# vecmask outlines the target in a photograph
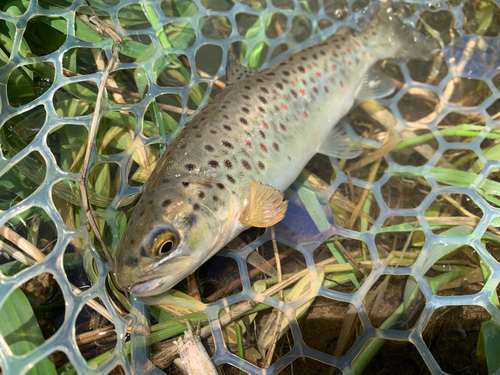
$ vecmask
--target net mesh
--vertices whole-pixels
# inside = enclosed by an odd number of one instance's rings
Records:
[[[484,18],[471,16],[471,3],[455,1],[426,4],[398,3],[406,22],[423,30],[439,24],[435,33],[445,44],[440,63],[396,62],[390,66],[403,83],[393,96],[360,106],[387,129],[409,135],[398,141],[413,142],[412,154],[396,148],[382,158],[387,167],[371,178],[347,174],[336,159],[328,160],[336,177],[331,184],[316,183],[303,175],[288,191],[291,209],[283,221],[238,251],[224,249],[217,255],[236,260],[242,282],[241,291],[208,304],[203,311],[207,316],[215,344],[213,360],[216,365],[227,363],[250,373],[277,373],[299,357],[305,356],[350,372],[358,354],[380,338],[413,343],[431,373],[443,372],[422,336],[433,313],[443,306],[474,305],[484,308],[496,324],[500,324],[500,314],[493,298],[500,279],[500,267],[487,243],[497,240],[487,229],[498,227],[498,165],[495,145],[488,142],[497,137],[494,115],[498,99],[498,38],[476,35],[496,35],[497,30],[484,30]],[[65,3],[35,0],[7,2],[0,12],[1,50],[0,59],[0,124],[3,130],[0,172],[3,191],[0,224],[16,229],[35,218],[55,233],[43,259],[28,267],[0,275],[0,304],[34,277],[50,273],[63,292],[65,317],[51,337],[24,355],[17,355],[4,336],[0,340],[2,373],[21,374],[52,353],[62,352],[79,373],[106,373],[119,366],[128,374],[149,363],[140,357],[140,344],[133,349],[130,363],[126,341],[129,317],[121,315],[106,285],[109,268],[94,246],[80,209],[77,185],[82,159],[79,151],[86,142],[103,69],[112,56],[113,40],[98,31],[85,0]],[[116,248],[134,197],[140,193],[164,146],[170,144],[174,131],[221,89],[229,47],[238,53],[244,64],[255,68],[271,66],[285,55],[310,45],[345,25],[360,29],[369,17],[362,11],[367,3],[356,1],[187,1],[106,0],[90,2],[97,15],[125,39],[108,83],[100,114],[98,137],[90,159],[89,190],[94,213],[110,247]],[[293,344],[288,352],[264,370],[230,352],[219,318],[222,308],[252,299],[280,310],[291,329]],[[281,302],[254,285],[246,262],[250,252],[273,239],[299,252],[309,275],[302,292]],[[335,356],[306,342],[297,322],[307,304],[316,298],[344,302],[343,319],[355,316],[362,322],[362,333],[346,350]],[[76,343],[75,324],[87,301],[99,299],[109,312],[117,333],[116,347],[96,369],[84,359]],[[426,302],[412,322],[405,321],[403,327],[378,322],[367,311],[366,295],[387,275],[407,279],[403,291],[406,302],[419,290]],[[436,278],[425,278],[430,269],[438,268],[442,257],[466,246],[482,260],[484,285],[479,292],[450,297],[439,295]],[[334,281],[324,275],[330,273],[321,262],[321,249],[335,253],[340,265],[349,264],[338,248],[361,249],[360,261],[367,275],[362,281],[350,271]],[[83,256],[94,271],[93,286],[80,293],[74,291],[67,277],[69,247],[87,250]],[[398,234],[408,237],[418,232],[421,249],[411,262],[392,261],[382,243]],[[349,188],[367,201],[357,225],[341,220],[329,202],[349,195]],[[453,224],[429,213],[449,197],[465,196],[475,215],[464,215]],[[393,183],[402,183],[412,200],[421,197],[419,204],[397,205],[388,198]],[[455,124],[449,116],[475,115],[479,122],[443,129],[438,125]],[[467,149],[474,155],[456,165],[450,165],[444,156]],[[365,146],[380,148],[384,140],[365,137]],[[338,287],[350,282],[359,287],[352,293]],[[26,43],[28,35],[40,38],[40,44]],[[71,205],[74,219],[64,212],[65,205]],[[396,225],[389,225],[394,217],[406,217]],[[44,38],[50,29],[50,40]]]

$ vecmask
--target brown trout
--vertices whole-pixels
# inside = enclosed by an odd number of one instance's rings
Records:
[[[251,226],[268,227],[280,221],[284,216],[287,206],[282,193],[295,179],[310,159],[318,152],[338,157],[356,157],[361,151],[360,139],[347,128],[347,124],[336,125],[352,106],[370,68],[379,60],[389,58],[430,58],[437,48],[435,41],[402,24],[393,14],[389,6],[384,4],[362,32],[349,32],[341,30],[326,40],[288,57],[270,69],[240,79],[227,87],[188,122],[160,160],[131,217],[116,253],[117,279],[120,285],[128,288],[135,296],[151,296],[166,291],[192,272],[242,231]],[[363,90],[372,90],[375,80]]]

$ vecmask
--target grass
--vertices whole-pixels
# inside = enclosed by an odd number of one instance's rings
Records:
[[[350,120],[367,139],[375,142],[399,136],[402,141],[386,152],[398,163],[411,166],[391,172],[398,184],[376,184],[388,168],[374,149],[367,148],[360,159],[366,158],[365,163],[354,165],[356,161],[341,161],[332,170],[323,160],[321,170],[309,166],[301,177],[297,193],[320,232],[330,228],[329,218],[324,215],[325,204],[329,205],[339,226],[356,233],[374,233],[379,259],[371,259],[366,242],[346,236],[331,237],[314,251],[315,260],[321,267],[314,282],[299,255],[280,256],[290,249],[280,245],[271,250],[272,241],[262,246],[259,266],[250,273],[253,290],[287,302],[311,296],[294,314],[301,325],[313,318],[316,307],[310,287],[316,285],[334,291],[353,293],[361,288],[377,264],[393,267],[409,267],[418,260],[427,284],[435,294],[462,295],[464,287],[478,291],[492,277],[488,262],[500,258],[500,239],[495,219],[478,238],[490,255],[489,259],[459,243],[446,246],[425,245],[425,234],[433,233],[442,236],[466,236],[472,233],[483,215],[481,207],[464,194],[442,194],[429,203],[419,219],[393,216],[381,225],[375,226],[380,208],[375,195],[362,182],[381,188],[380,195],[391,208],[415,208],[423,204],[413,195],[407,196],[408,181],[413,181],[412,190],[429,194],[434,186],[475,187],[480,197],[494,207],[500,207],[498,171],[494,170],[483,179],[484,159],[470,149],[445,154],[430,167],[423,167],[433,156],[436,140],[460,139],[465,145],[478,137],[485,137],[479,148],[487,160],[498,161],[500,132],[473,121],[438,126],[435,131],[407,136],[383,125],[391,122],[390,113],[373,103],[364,103],[352,112]],[[178,22],[163,25],[151,5],[131,4],[117,14],[122,28],[136,31],[145,25],[154,29],[159,42],[168,52],[149,64],[155,50],[149,36],[126,36],[119,50],[119,62],[134,63],[135,67],[113,73],[106,86],[107,96],[102,105],[107,111],[100,119],[96,142],[96,153],[102,160],[127,153],[132,156],[129,166],[106,162],[96,163],[90,172],[87,187],[99,230],[108,246],[115,248],[132,210],[138,190],[118,203],[113,201],[123,183],[120,168],[126,168],[127,182],[131,187],[142,187],[173,136],[185,120],[181,92],[189,94],[188,115],[208,101],[217,91],[208,94],[204,85],[191,83],[192,68],[182,54],[170,52],[194,44],[193,25],[185,20],[199,11],[191,1],[162,2],[165,15],[181,18]],[[82,165],[87,144],[88,128],[74,119],[93,114],[98,87],[91,79],[60,86],[52,98],[55,114],[67,120],[52,128],[45,140],[53,156],[51,161],[70,174],[52,187],[52,200],[67,228],[83,228],[77,177]],[[294,346],[286,319],[265,303],[248,306],[242,303],[230,307],[241,315],[222,329],[226,345],[240,357],[257,365],[273,363]],[[22,355],[41,345],[53,333],[41,330],[41,312],[48,309],[64,315],[64,307],[51,298],[61,293],[53,283],[41,288],[50,291],[38,305],[32,301],[38,292],[25,285],[11,294],[2,306],[0,331],[14,354]],[[205,342],[211,342],[203,304],[178,291],[172,298],[171,305],[152,307],[153,323],[148,340],[156,352],[152,359],[166,368],[173,365],[162,357],[171,346],[168,341],[183,333],[186,319],[205,328]],[[364,303],[372,324],[381,329],[410,324],[408,317],[418,304],[420,290],[412,279],[404,280],[405,293],[391,304],[385,302],[395,295],[395,276],[386,276],[364,295]],[[101,72],[108,62],[104,49],[111,45],[110,39],[93,24],[87,6],[77,10],[74,20],[75,39],[93,44],[93,48],[68,49],[62,56],[63,76],[78,77]],[[39,152],[33,151],[0,176],[0,210],[6,211],[30,196],[38,189],[50,169]],[[8,102],[14,107],[22,107],[43,97],[54,83],[55,69],[52,61],[11,67],[9,76],[0,75],[7,88]],[[8,118],[0,129],[0,143],[5,160],[0,161],[3,171],[18,154],[28,152],[45,125],[48,109],[40,105]],[[43,56],[58,50],[66,39],[68,21],[63,16],[39,16],[28,24],[19,51],[25,58]],[[16,215],[6,224],[47,255],[59,239],[56,226],[44,208],[36,205]],[[68,274],[79,272],[77,266],[84,268],[88,284],[97,283],[100,277],[95,257],[81,238],[74,238],[64,257],[64,268]],[[500,328],[494,318],[482,321],[477,347],[478,356],[492,372],[500,367],[496,354]],[[359,319],[346,316],[340,324],[336,345],[330,354],[344,355],[365,329]],[[158,85],[173,88],[173,93],[157,97],[148,106],[143,119],[137,119],[134,114],[119,109],[141,103],[149,89],[148,74]],[[263,27],[272,36],[282,33],[280,19],[269,12],[263,23],[257,18],[240,32],[249,40],[258,37]],[[0,67],[10,65],[16,27],[7,21],[0,21]],[[259,68],[268,56],[267,45],[262,41],[235,49],[250,68]],[[352,363],[353,372],[360,373],[387,342],[385,338],[375,338],[365,344]],[[491,2],[482,2],[474,14],[478,34],[491,32],[496,8]],[[203,302],[213,301],[242,289],[237,270],[232,286],[221,295],[205,280],[197,280]],[[125,315],[131,311],[131,303],[109,275],[105,288],[117,311]],[[60,363],[46,356],[29,373],[74,373],[71,363]],[[350,178],[331,195],[327,204],[303,186],[326,190],[342,170]],[[87,353],[89,367],[99,366],[113,355],[113,350],[99,350],[99,338],[97,334],[91,341],[96,347]],[[227,27],[223,18],[204,19],[202,29],[223,37]],[[2,7],[4,13],[16,16],[27,10],[29,0],[12,0]],[[0,266],[3,275],[14,276],[26,267],[15,257]],[[69,5],[61,1],[39,0],[41,8],[58,11]],[[13,255],[19,246],[5,238],[3,249]],[[419,99],[432,108],[433,98],[419,92]],[[271,268],[282,266],[283,270],[264,277],[264,271],[272,264]],[[108,13],[98,10],[100,19],[112,26]],[[410,108],[399,108],[403,115],[419,118]],[[139,132],[145,141],[141,148],[133,144]],[[266,319],[273,319],[273,329],[265,333]],[[498,308],[497,291],[491,291],[491,301]],[[240,242],[247,243],[251,232],[240,235]],[[297,19],[300,27],[311,27],[306,21]],[[426,19],[425,27],[432,28],[432,20]],[[258,352],[267,354],[268,360],[258,357]],[[259,340],[252,340],[256,326]],[[202,75],[204,67],[201,63],[197,73]],[[403,197],[392,206],[393,197]],[[304,11],[312,12],[305,2]]]

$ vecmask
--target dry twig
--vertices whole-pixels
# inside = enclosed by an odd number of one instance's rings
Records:
[[[118,55],[119,46],[123,39],[111,29],[103,22],[100,21],[90,4],[87,2],[89,7],[94,15],[93,20],[99,23],[99,26],[113,39],[115,46],[112,57],[103,73],[100,86],[99,86],[95,109],[91,125],[91,128],[84,161],[82,167],[79,181],[83,207],[88,221],[105,254],[108,261],[112,268],[113,272],[115,272],[115,266],[113,258],[102,237],[93,216],[88,197],[87,186],[87,175],[90,157],[94,140],[97,132],[97,128],[102,100],[104,93],[104,88],[111,70],[114,65]]]

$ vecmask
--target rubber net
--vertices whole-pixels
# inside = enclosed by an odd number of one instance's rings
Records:
[[[189,300],[180,305],[204,316],[196,318],[211,328],[212,358],[215,365],[235,366],[246,372],[271,374],[298,369],[306,359],[347,372],[359,372],[361,357],[389,342],[407,342],[414,346],[425,366],[434,374],[447,371],[424,339],[432,317],[438,318],[446,306],[474,306],[485,316],[483,332],[495,333],[500,321],[496,292],[500,278],[497,235],[499,199],[497,130],[499,49],[498,42],[498,6],[492,2],[457,2],[395,3],[404,21],[441,41],[444,51],[434,62],[392,61],[380,65],[398,84],[395,92],[382,100],[358,102],[347,118],[364,138],[365,152],[360,158],[346,162],[317,155],[287,192],[291,208],[283,221],[270,230],[242,235],[233,249],[222,249],[216,258],[225,259],[237,272],[238,288],[228,289],[222,298],[212,297],[206,305]],[[63,313],[38,344],[21,351],[5,327],[0,338],[2,374],[22,374],[57,354],[68,359],[58,372],[107,373],[120,366],[125,373],[161,371],[148,358],[143,344],[149,329],[145,319],[148,309],[137,300],[132,308],[107,276],[110,269],[85,221],[77,183],[87,141],[94,142],[87,179],[91,205],[108,247],[115,250],[136,198],[177,129],[223,88],[229,48],[250,68],[268,67],[285,56],[329,36],[342,26],[361,29],[370,17],[366,1],[216,0],[89,0],[98,18],[124,39],[104,91],[96,139],[87,139],[104,70],[113,53],[113,41],[96,22],[86,1],[4,1],[0,13],[0,125],[2,152],[0,163],[1,226],[4,258],[0,278],[0,319],[5,320],[19,289],[39,299],[44,283],[61,289]],[[288,349],[271,349],[281,353],[263,366],[265,353],[271,350],[266,338],[259,339],[260,353],[245,348],[245,360],[237,355],[234,327],[218,320],[230,308],[250,300],[275,308],[267,323],[271,338],[284,336]],[[87,303],[92,300],[105,307],[114,326],[115,342],[100,361],[87,360],[81,353],[82,339],[75,327]],[[278,282],[276,271],[268,270],[268,278],[256,280],[250,254],[256,248],[273,251],[273,238],[280,254],[286,250],[303,271],[284,295],[265,292]],[[323,345],[316,345],[310,335],[330,328],[328,320],[306,330],[298,324],[314,300],[332,306],[323,313],[345,323],[353,335],[337,332]],[[389,280],[400,280],[399,302],[390,304],[389,297],[369,298],[371,292],[388,284]],[[17,252],[14,231],[43,252],[38,260]],[[79,292],[75,287],[85,272],[93,285]],[[382,147],[362,169],[355,163]],[[374,305],[389,305],[384,316],[377,315]],[[465,280],[475,280],[476,289],[464,288]],[[175,305],[175,297],[168,296],[160,303]],[[164,310],[150,311],[158,322]],[[243,331],[255,324],[255,311]],[[343,248],[356,260],[351,262],[342,252]],[[235,280],[219,281],[226,287]],[[283,278],[289,277],[284,263]]]

